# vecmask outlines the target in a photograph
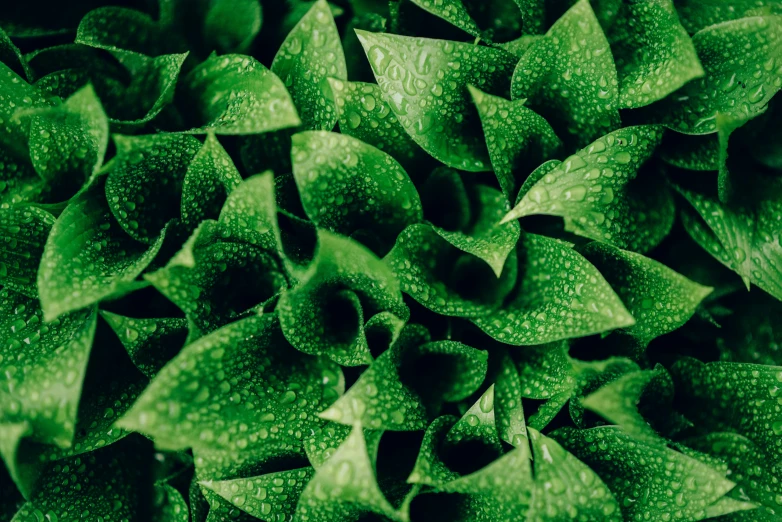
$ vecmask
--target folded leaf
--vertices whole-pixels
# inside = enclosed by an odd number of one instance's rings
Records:
[[[154,20],[143,12],[129,8],[108,6],[99,8],[89,12],[81,21],[77,30],[76,43],[110,51],[130,51],[152,57],[182,51],[184,44],[179,34],[167,29],[164,23]]]
[[[338,369],[334,364],[300,353],[289,346],[283,339],[275,314],[261,317],[252,317],[230,324],[187,346],[161,370],[128,413],[118,422],[118,426],[153,436],[158,447],[173,449],[195,448],[210,451],[222,450],[230,456],[246,451],[270,455],[287,451],[300,452],[302,438],[321,423],[314,414],[335,400]]]
[[[782,86],[782,64],[777,63],[782,47],[782,16],[766,15],[739,19],[708,27],[693,35],[693,42],[705,72],[705,76],[686,85],[677,94],[650,106],[647,115],[654,121],[662,123],[679,132],[687,134],[708,134],[717,131],[716,117],[718,113],[749,119],[765,111],[768,102]],[[747,59],[739,59],[732,50],[741,48],[747,52]]]
[[[643,348],[651,341],[684,325],[692,317],[700,303],[711,293],[712,288],[700,285],[688,279],[653,259],[631,252],[618,249],[605,244],[595,242],[589,244],[582,252],[587,259],[597,267],[622,300],[637,322],[620,332],[634,337]]]
[[[695,459],[662,446],[646,444],[631,437],[615,426],[609,426],[584,430],[565,428],[556,432],[553,437],[596,473],[614,494],[625,518],[629,520],[643,520],[647,512],[652,519],[666,520],[666,518],[697,521],[707,517],[707,510],[736,485],[720,472]]]
[[[534,462],[534,482],[527,521],[544,522],[554,520],[610,521],[621,522],[623,518],[617,501],[609,488],[593,470],[564,449],[554,440],[542,435],[534,429],[529,429],[530,439]]]
[[[371,247],[385,254],[398,235],[406,226],[422,220],[421,204],[415,187],[402,167],[393,158],[381,151],[354,138],[324,131],[311,131],[293,135],[291,152],[294,174],[305,212],[315,225],[346,236],[367,234],[372,241]]]
[[[0,292],[0,316],[2,336],[0,366],[0,399],[0,415],[5,422],[28,422],[34,440],[63,447],[70,446],[75,435],[76,415],[96,325],[96,314],[92,308],[63,316],[48,323],[43,323],[44,315],[37,301],[3,288]]]
[[[733,490],[732,495],[741,500],[748,499],[762,506],[756,511],[745,512],[748,518],[738,520],[773,520],[778,518],[779,502],[779,497],[772,485],[778,483],[780,479],[778,470],[771,466],[768,455],[759,447],[750,440],[738,434],[726,432],[716,432],[707,435],[686,441],[687,445],[693,449],[707,453],[725,461],[729,466],[731,479],[737,483],[737,487]]]
[[[302,491],[312,477],[313,469],[309,467],[271,473],[254,477],[220,481],[205,481],[200,484],[211,490],[238,508],[252,516],[268,519],[275,517],[292,518],[296,510],[297,501]]]
[[[547,121],[525,105],[525,100],[510,101],[484,93],[472,86],[468,86],[474,102],[478,110],[485,135],[492,166],[505,196],[511,200],[517,192],[521,181],[517,178],[519,171],[526,173],[525,168],[534,165],[538,165],[558,152],[562,144]]]
[[[127,234],[138,241],[153,245],[159,237],[162,229],[172,220],[180,217],[180,209],[168,202],[180,198],[188,168],[199,149],[199,142],[191,136],[158,134],[138,137],[116,136],[117,156],[109,169],[105,184],[107,201],[117,221]]]
[[[778,196],[782,187],[778,179],[765,177],[759,182],[751,177],[744,180],[747,201],[728,205],[722,204],[707,195],[679,189],[681,193],[691,206],[681,214],[684,227],[693,239],[716,259],[739,275],[748,287],[751,282],[777,298],[782,298],[782,274],[779,270],[782,253],[778,239],[777,217],[782,210]]]
[[[458,42],[416,38],[359,31],[357,33],[371,64],[384,99],[412,139],[436,159],[453,168],[470,171],[485,171],[491,169],[485,143],[470,102],[466,86],[472,85],[486,92],[502,92],[508,89],[507,79],[514,64],[513,56],[501,50]]]
[[[642,170],[642,166],[648,161],[662,137],[661,129],[655,126],[624,127],[603,137],[566,159],[556,169],[536,172],[541,177],[528,179],[521,191],[523,195],[514,209],[504,218],[505,222],[521,217],[539,214],[565,217],[566,229],[580,235],[632,250],[647,251],[657,245],[668,233],[673,224],[674,209],[672,196],[663,178],[657,173],[650,170]]]
[[[50,320],[64,314],[93,304],[110,297],[119,296],[144,284],[135,280],[146,268],[159,251],[164,237],[162,233],[151,246],[137,241],[125,233],[113,218],[105,194],[105,177],[101,177],[87,189],[73,198],[54,224],[45,245],[38,276],[38,288],[45,317]]]
[[[409,311],[403,302],[398,282],[388,267],[363,246],[351,240],[320,230],[318,234],[319,245],[314,259],[300,279],[300,286],[283,294],[277,306],[283,332],[290,343],[299,350],[315,355],[324,355],[343,365],[354,366],[368,363],[372,360],[365,333],[365,325],[376,313],[386,311],[405,321],[409,316]]]
[[[328,80],[334,97],[340,132],[378,148],[398,161],[405,168],[420,159],[422,152],[414,140],[407,134],[388,104],[382,97],[382,92],[378,86],[370,83],[350,82],[329,78]]]
[[[360,424],[356,424],[350,434],[329,459],[319,467],[301,495],[294,520],[358,521],[363,513],[376,513],[394,520],[400,519],[392,505],[388,501],[378,487],[375,472],[367,450],[367,444]]]
[[[569,338],[585,336],[631,326],[635,321],[597,269],[567,244],[554,239],[532,234],[524,234],[518,246],[519,279],[516,286],[500,307],[490,315],[477,317],[471,319],[479,328],[492,337],[504,343],[516,345],[536,345]]]
[[[673,0],[654,0],[642,3],[622,3],[618,13],[607,32],[607,36],[615,59],[619,80],[619,103],[624,108],[640,107],[662,99],[695,78],[703,76],[704,72],[691,39],[681,24]]]
[[[26,522],[40,519],[63,520],[81,516],[85,513],[108,520],[132,520],[137,517],[148,517],[151,502],[144,489],[136,486],[144,475],[144,464],[139,464],[139,457],[151,457],[151,452],[139,452],[139,440],[128,440],[97,451],[49,464],[43,473],[31,497],[14,516],[11,522]]]
[[[109,132],[109,123],[99,99],[91,86],[86,86],[75,93],[61,105],[51,108],[36,109],[23,113],[30,118],[30,131],[29,144],[32,163],[35,169],[42,178],[58,185],[60,190],[76,192],[102,164],[108,144]]]
[[[214,135],[210,133],[201,147],[188,166],[182,183],[181,200],[181,215],[183,224],[193,229],[205,219],[214,219],[218,217],[226,199],[236,187],[240,185],[242,179],[231,158]]]
[[[338,31],[328,4],[325,0],[317,0],[288,35],[278,51],[270,70],[280,77],[290,92],[294,103],[301,116],[301,123],[306,130],[331,130],[337,121],[337,117],[329,86],[326,79],[330,77],[347,81],[347,67]]]
[[[140,319],[122,316],[101,310],[100,315],[112,329],[126,350],[130,358],[139,370],[150,379],[154,377],[165,364],[179,352],[187,336],[187,327],[186,320],[182,318],[149,318]]]
[[[410,325],[404,329],[395,344],[378,357],[341,398],[319,416],[323,418],[344,424],[360,424],[370,429],[399,430],[420,430],[425,428],[431,412],[439,410],[443,401],[451,402],[461,400],[478,389],[486,373],[486,353],[453,341],[440,341],[430,342],[428,332],[418,325]],[[417,374],[425,364],[431,367],[425,379]]]
[[[278,76],[252,57],[238,54],[230,54],[221,56],[213,55],[190,72],[182,81],[182,88],[193,109],[192,121],[195,127],[187,132],[197,134],[205,133],[210,130],[217,134],[239,135],[263,133],[296,126],[301,123],[290,95]]]
[[[716,431],[730,431],[739,432],[753,441],[775,459],[782,453],[782,441],[779,436],[782,431],[782,418],[776,398],[782,381],[782,367],[726,362],[703,363],[691,358],[685,358],[678,361],[671,369],[676,389],[677,397],[681,397],[682,412],[699,427]]]
[[[218,223],[208,220],[203,222],[181,249],[164,268],[145,275],[145,279],[182,310],[188,320],[190,331],[189,340],[194,339],[239,318],[254,314],[287,287],[288,281],[276,255],[253,245],[224,239],[222,230]]]
[[[528,98],[528,105],[551,123],[557,134],[568,144],[583,146],[619,126],[619,97],[617,72],[608,42],[588,0],[580,0],[563,15],[548,31],[544,37],[532,43],[519,62],[513,75],[511,92],[513,99]]]
[[[442,236],[434,226],[422,224],[409,226],[398,236],[396,244],[384,260],[398,277],[402,290],[430,310],[443,315],[458,317],[474,317],[490,314],[511,290],[516,280],[516,261],[515,250],[511,251],[498,279],[486,261],[471,254],[463,252]],[[459,240],[470,241],[460,235]]]

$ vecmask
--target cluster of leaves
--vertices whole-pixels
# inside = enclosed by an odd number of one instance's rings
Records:
[[[782,138],[777,118],[782,112],[782,1],[753,0],[166,0],[105,6],[93,0],[49,4],[30,0],[0,8],[0,455],[0,522],[91,520],[126,522],[320,521],[695,521],[710,518],[731,522],[782,520]]]

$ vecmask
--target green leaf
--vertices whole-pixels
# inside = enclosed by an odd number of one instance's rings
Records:
[[[702,301],[712,292],[712,288],[697,284],[653,259],[631,252],[618,249],[605,244],[594,242],[586,246],[582,253],[600,271],[628,308],[636,323],[620,332],[635,337],[641,346],[645,347],[649,342],[682,326],[691,318]]]
[[[526,100],[509,101],[503,98],[484,93],[471,86],[467,86],[479,113],[493,169],[505,196],[511,201],[520,186],[519,172],[526,174],[526,169],[556,155],[560,150],[562,143],[546,120],[526,106]]]
[[[778,269],[781,252],[778,237],[777,217],[781,211],[778,195],[782,185],[777,178],[766,178],[759,183],[751,178],[744,180],[745,196],[755,200],[740,204],[724,205],[706,195],[680,189],[681,193],[691,206],[682,213],[683,224],[690,236],[716,259],[739,275],[748,287],[751,282],[777,298],[782,298],[782,274]]]
[[[425,10],[445,20],[456,27],[475,37],[481,37],[481,30],[464,4],[462,0],[409,0],[413,3]]]
[[[188,522],[189,518],[188,505],[178,490],[168,485],[155,485],[154,510],[153,522]]]
[[[101,167],[108,144],[109,126],[107,117],[92,87],[88,85],[75,93],[61,105],[51,108],[43,108],[26,111],[25,116],[30,116],[30,130],[29,145],[32,164],[38,174],[47,181],[57,183],[76,192],[89,177]]]
[[[277,307],[283,332],[292,345],[305,353],[327,356],[342,365],[353,366],[369,363],[372,359],[366,337],[365,326],[378,312],[389,312],[404,322],[409,316],[409,311],[403,301],[398,282],[388,267],[368,250],[356,242],[320,229],[317,236],[319,245],[314,259],[300,279],[300,285],[282,295]]]
[[[97,451],[49,464],[43,473],[31,497],[14,516],[11,522],[33,522],[47,517],[51,520],[67,520],[87,512],[92,516],[112,520],[133,519],[146,516],[148,509],[145,488],[136,487],[144,475],[143,465],[139,465],[139,458],[151,458],[150,452],[139,452],[139,442],[128,440]]]
[[[25,78],[31,82],[32,72],[26,60],[18,48],[13,42],[7,33],[0,28],[0,62],[4,64],[16,74]]]
[[[136,280],[157,254],[163,242],[164,234],[160,235],[151,246],[137,241],[127,235],[114,220],[106,200],[104,185],[105,177],[101,177],[87,189],[73,198],[54,224],[45,245],[38,276],[38,287],[45,318],[51,320],[61,315],[90,305],[110,297],[120,296],[143,285]]]
[[[365,233],[372,241],[369,248],[385,253],[398,235],[407,225],[422,221],[423,216],[420,201],[415,187],[402,167],[391,157],[383,152],[352,137],[323,131],[311,131],[293,135],[291,152],[294,175],[304,210],[316,226],[344,235],[362,237]]]
[[[191,118],[194,127],[187,132],[199,134],[211,131],[217,134],[238,135],[263,133],[297,126],[301,123],[291,96],[278,76],[252,57],[239,54],[230,54],[221,56],[212,55],[188,74],[182,81],[183,92],[193,110]]]
[[[115,136],[117,156],[108,169],[105,185],[106,198],[113,214],[122,229],[132,238],[143,243],[152,244],[158,241],[161,231],[167,224],[181,215],[180,205],[171,205],[170,201],[178,201],[182,196],[184,180],[201,145],[194,137],[183,135],[157,134],[141,136]],[[190,202],[182,198],[182,206],[186,207]],[[201,167],[197,162],[193,170]]]
[[[444,238],[438,231],[438,227],[422,224],[409,226],[398,237],[394,247],[384,260],[396,275],[404,292],[427,308],[439,314],[457,317],[474,317],[490,314],[511,290],[516,281],[517,269],[515,249],[511,253],[498,279],[489,264],[474,255],[462,251]],[[466,243],[470,241],[460,232],[453,241]]]
[[[186,226],[193,229],[205,219],[214,219],[218,217],[230,193],[241,184],[242,179],[231,158],[214,135],[209,132],[204,144],[193,158],[188,167],[182,183],[181,198],[181,213],[182,223]]]
[[[618,503],[611,491],[595,472],[552,439],[542,435],[534,429],[529,429],[530,439],[534,462],[534,481],[529,513],[526,520],[532,522],[545,522],[553,520],[572,520],[621,522],[623,518]]]
[[[22,109],[40,108],[54,105],[42,91],[26,82],[21,78],[6,65],[0,62],[0,90],[3,94],[4,103],[0,105],[1,131],[0,142],[20,156],[25,157],[29,125],[25,125],[22,119],[15,117],[15,113]]]
[[[287,287],[288,280],[275,254],[250,244],[224,239],[225,235],[219,224],[213,221],[204,221],[179,251],[164,268],[144,275],[145,279],[183,311],[188,321],[190,332],[189,339],[194,339],[239,318],[254,314]]]
[[[388,104],[382,99],[382,92],[378,86],[370,83],[350,82],[329,78],[328,80],[334,97],[340,132],[378,148],[391,156],[407,169],[421,159],[422,151],[411,137],[407,134]]]
[[[707,517],[707,510],[735,485],[719,471],[695,459],[661,445],[650,445],[631,437],[614,425],[584,430],[565,428],[556,432],[555,437],[564,447],[597,473],[611,490],[616,498],[626,520],[643,520],[647,513],[650,520],[680,519],[696,521]]]
[[[215,0],[210,3],[209,8],[205,15],[203,32],[207,47],[211,49],[215,49],[220,53],[243,53],[250,49],[261,28],[262,20],[262,12],[261,5],[258,0]]]
[[[229,194],[220,212],[218,222],[223,228],[223,235],[227,232],[232,240],[243,242],[260,247],[265,250],[275,251],[281,249],[281,233],[278,226],[274,179],[272,172],[267,172],[246,179],[236,186]]]
[[[358,31],[358,36],[368,57],[384,99],[412,139],[434,158],[453,168],[470,171],[487,171],[491,168],[486,147],[475,112],[471,107],[467,86],[472,85],[486,92],[502,92],[508,89],[507,79],[515,62],[513,56],[501,50],[458,42],[417,38]]]
[[[138,10],[121,7],[107,6],[93,10],[86,14],[79,24],[75,41],[77,43],[113,52],[132,52],[152,57],[184,51],[184,43],[176,32],[168,30],[163,23],[154,20],[148,15]]]
[[[0,399],[0,417],[5,422],[28,422],[31,428],[34,440],[67,448],[72,442],[75,432],[77,410],[96,325],[96,311],[88,309],[63,316],[47,323],[43,322],[44,314],[36,300],[3,288],[0,292],[0,317],[2,336],[0,366]]]
[[[761,447],[775,460],[782,452],[782,440],[779,436],[782,431],[782,417],[776,399],[782,380],[782,368],[775,366],[722,362],[704,363],[688,357],[678,361],[671,370],[676,388],[677,398],[681,397],[682,412],[699,427],[715,431],[731,431],[743,434]]]
[[[100,315],[112,329],[123,345],[132,361],[140,371],[150,379],[154,377],[164,365],[180,351],[187,335],[187,325],[185,319],[179,318],[132,318],[101,310]]]
[[[359,423],[369,429],[398,430],[421,430],[425,428],[431,411],[438,411],[443,401],[453,402],[462,400],[478,389],[486,373],[487,359],[486,353],[453,341],[431,341],[427,330],[417,325],[410,325],[405,328],[393,346],[380,355],[348,390],[328,409],[320,414],[321,418],[349,425]],[[425,364],[430,369],[425,379],[416,375]]]
[[[47,211],[31,206],[16,206],[9,208],[0,208],[0,251],[2,259],[0,263],[0,283],[6,288],[33,298],[39,297],[36,282],[39,261],[42,255],[47,238],[55,221],[54,217]]]
[[[595,334],[633,325],[635,321],[597,269],[566,243],[539,235],[525,234],[520,241],[518,249],[519,279],[513,291],[493,314],[472,318],[473,322],[488,335],[504,343],[516,345],[537,345],[563,339]]]
[[[750,16],[755,12],[762,12],[769,9],[773,12],[779,12],[780,7],[775,0],[677,0],[676,7],[685,28],[691,33],[695,33],[709,26]]]
[[[509,227],[499,223],[502,218],[507,212],[509,208],[507,200],[502,193],[488,186],[475,184],[470,192],[472,207],[470,222],[460,230],[453,230],[438,226],[433,226],[433,230],[449,243],[461,251],[474,256],[486,262],[491,268],[497,278],[501,277],[504,268],[520,237],[520,228],[517,223],[511,223]],[[457,176],[458,183],[463,181]]]
[[[500,439],[516,447],[528,444],[526,423],[522,401],[522,385],[517,368],[507,352],[501,357],[500,368],[494,383],[494,403],[495,421]]]
[[[779,471],[771,465],[768,455],[759,447],[750,440],[738,434],[726,432],[716,432],[698,438],[686,440],[686,444],[693,449],[712,455],[726,462],[729,466],[731,479],[737,483],[737,487],[732,491],[733,496],[741,500],[748,499],[762,506],[756,511],[747,512],[748,520],[774,520],[778,518],[779,502],[779,497],[774,486],[780,482]]]
[[[36,202],[44,198],[49,190],[44,180],[37,174],[28,160],[22,155],[15,152],[9,147],[0,143],[0,162],[2,166],[0,170],[0,208],[7,209],[19,203]]]
[[[291,519],[294,515],[299,496],[313,475],[313,468],[309,467],[270,473],[258,476],[220,481],[202,481],[201,485],[214,492],[232,504],[250,515],[267,519],[278,517],[285,519]]]
[[[692,41],[680,23],[673,0],[655,0],[642,3],[622,3],[616,18],[608,30],[607,35],[616,64],[619,80],[619,103],[622,108],[634,108],[643,106],[662,99],[692,80],[703,76],[704,72]]]
[[[296,511],[296,520],[326,520],[357,521],[363,513],[376,513],[394,520],[399,520],[398,514],[379,489],[373,465],[367,449],[367,443],[360,425],[354,426],[350,434],[329,459],[319,467],[301,495]]]
[[[288,35],[278,51],[270,69],[280,77],[288,89],[301,117],[301,123],[306,130],[331,130],[336,123],[337,118],[331,91],[326,79],[331,77],[347,81],[347,68],[339,34],[330,9],[326,0],[317,0]]]
[[[528,181],[522,189],[526,189],[517,205],[503,220],[507,222],[517,218],[539,214],[565,217],[566,229],[578,235],[605,242],[621,248],[643,252],[655,247],[668,233],[674,221],[674,205],[672,196],[663,178],[657,173],[642,167],[649,159],[662,137],[661,128],[654,126],[624,127],[607,135],[571,156],[555,169],[540,173],[541,179]]]
[[[617,72],[608,43],[593,10],[587,0],[580,0],[561,17],[549,30],[544,37],[532,43],[519,62],[513,75],[511,92],[513,99],[527,98],[530,107],[538,112],[551,123],[557,134],[568,144],[583,146],[619,126],[619,96]]]
[[[782,47],[782,16],[767,15],[745,18],[727,22],[705,28],[694,35],[692,40],[705,72],[704,77],[686,84],[678,93],[650,106],[646,113],[651,120],[663,123],[674,130],[687,134],[708,134],[717,131],[716,116],[720,113],[739,118],[750,119],[765,111],[769,101],[782,86],[782,64],[777,63]],[[746,49],[748,59],[739,59],[732,50],[737,48]]]
[[[300,452],[301,441],[310,429],[319,425],[316,413],[336,399],[339,369],[336,365],[294,350],[283,338],[275,314],[261,317],[252,317],[228,325],[188,345],[160,371],[129,412],[118,422],[118,426],[153,436],[158,448],[181,449],[191,447],[198,450],[228,452],[229,459],[238,460],[234,455],[243,452],[267,455],[288,451]]]
[[[737,299],[730,306],[732,313],[719,321],[721,326],[717,341],[721,360],[732,362],[753,363],[778,366],[782,365],[782,357],[778,350],[782,343],[782,332],[779,320],[782,315],[782,302],[766,294],[758,294],[750,292],[737,295]]]
[[[673,390],[670,378],[664,368],[658,367],[653,370],[644,370],[627,373],[601,387],[583,399],[581,403],[585,408],[598,414],[610,422],[619,425],[629,435],[648,444],[665,444],[660,436],[639,411],[639,403],[644,395],[653,392],[655,388],[663,389],[667,383],[668,392]],[[671,393],[668,398],[673,398]],[[671,407],[670,403],[666,406]]]

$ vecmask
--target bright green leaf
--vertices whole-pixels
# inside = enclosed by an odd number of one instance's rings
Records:
[[[328,4],[325,0],[316,0],[307,13],[291,31],[281,46],[271,66],[271,70],[280,77],[288,89],[301,117],[301,122],[304,128],[310,130],[332,130],[337,120],[333,98],[327,81],[328,77],[347,80],[347,67],[338,31]]]
[[[436,159],[454,168],[470,171],[485,171],[491,169],[485,143],[466,87],[472,85],[486,92],[502,92],[508,89],[507,79],[515,62],[513,56],[501,50],[458,42],[407,37],[359,31],[358,35],[372,67],[384,99],[413,140]]]

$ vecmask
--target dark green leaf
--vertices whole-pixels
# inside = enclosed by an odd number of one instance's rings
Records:
[[[9,208],[0,208],[0,251],[2,259],[0,263],[0,282],[6,288],[33,298],[39,297],[36,282],[39,261],[43,253],[46,240],[55,221],[54,217],[44,210],[31,206],[17,206]]]
[[[204,25],[204,37],[208,48],[215,49],[220,53],[242,53],[247,51],[252,45],[261,28],[262,18],[262,10],[259,0],[215,0],[210,2],[210,6],[205,16]]]

